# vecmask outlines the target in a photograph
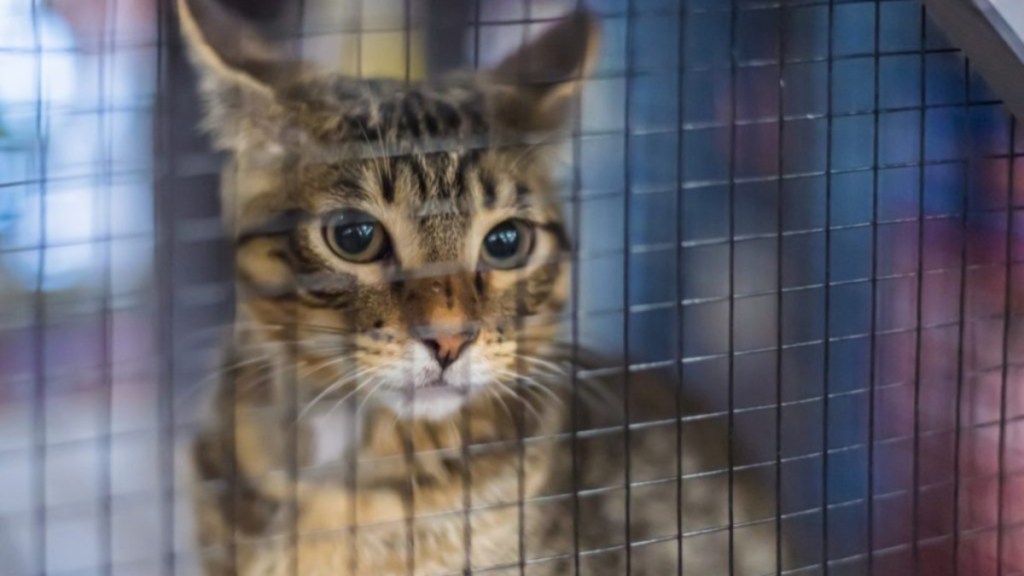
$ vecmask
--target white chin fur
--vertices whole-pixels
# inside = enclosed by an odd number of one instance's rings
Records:
[[[477,347],[471,345],[461,357],[443,372],[427,348],[419,342],[411,342],[407,347],[403,358],[381,372],[380,376],[392,384],[374,395],[374,400],[388,408],[404,419],[440,420],[457,414],[469,397],[492,383],[494,375],[489,363]],[[438,385],[439,379],[444,385]]]
[[[458,391],[445,389],[437,389],[424,394],[419,394],[412,398],[392,392],[383,397],[381,401],[401,418],[409,420],[422,419],[436,421],[445,419],[456,415],[465,403],[465,395]]]

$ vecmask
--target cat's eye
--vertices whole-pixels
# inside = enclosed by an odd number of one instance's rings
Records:
[[[487,233],[484,239],[481,254],[482,261],[489,267],[500,269],[513,269],[525,265],[533,248],[533,241],[534,231],[532,226],[522,220],[512,219],[498,224]]]
[[[380,222],[364,212],[353,210],[344,210],[332,215],[326,220],[323,230],[325,240],[333,252],[343,259],[355,263],[369,263],[386,258],[390,251],[390,241]]]

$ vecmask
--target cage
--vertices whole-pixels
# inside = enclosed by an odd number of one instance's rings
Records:
[[[644,547],[667,545],[678,555],[676,574],[694,574],[685,544],[715,535],[725,541],[730,576],[746,525],[734,515],[734,476],[755,477],[769,512],[746,524],[769,524],[776,538],[772,574],[1008,576],[1024,572],[1018,501],[1022,455],[1020,376],[1020,233],[1016,202],[1024,192],[1015,112],[1024,110],[1019,39],[1024,20],[1014,3],[895,0],[221,0],[253,25],[322,67],[354,77],[388,77],[411,83],[459,69],[486,69],[581,5],[593,13],[603,37],[595,69],[580,85],[571,129],[557,155],[559,189],[571,239],[571,293],[562,326],[572,351],[598,350],[626,383],[652,373],[677,382],[676,393],[699,402],[661,423],[686,447],[691,423],[723,423],[727,465],[698,473],[678,472],[667,481],[677,529],[652,540],[632,537],[629,496],[653,485],[626,462],[621,484],[627,521],[617,545],[574,549],[561,559],[532,556],[520,529],[513,562],[486,567],[466,560],[461,574],[528,574],[557,559],[569,574],[606,574],[594,567],[610,554],[622,559],[621,574],[641,574]],[[216,350],[236,325],[234,248],[218,193],[225,159],[198,127],[203,115],[174,0],[0,0],[0,452],[0,575],[201,575],[205,550],[196,535],[188,448],[201,424],[202,405],[221,373]],[[716,525],[689,530],[682,486],[712,473],[728,478],[727,489],[707,496],[722,501],[729,517]],[[581,490],[574,491],[572,531],[581,531]],[[587,370],[566,375],[575,402]],[[630,423],[628,405],[622,434],[640,434],[648,423]],[[528,500],[511,503],[521,527]],[[395,573],[433,574],[412,562]]]

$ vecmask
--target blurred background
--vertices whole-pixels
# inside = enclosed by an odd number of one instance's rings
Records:
[[[560,162],[566,208],[578,243],[573,327],[580,346],[599,350],[634,371],[657,370],[679,378],[707,417],[732,418],[744,459],[733,464],[762,470],[798,551],[787,574],[982,575],[1024,572],[1023,500],[1020,375],[1021,233],[1015,204],[1024,199],[1019,131],[996,97],[916,1],[588,0],[601,19],[605,38],[599,68],[582,93],[578,127]],[[220,160],[199,130],[193,75],[182,53],[172,3],[164,0],[0,0],[0,575],[197,574],[179,444],[192,431],[232,306],[230,250],[221,230],[217,190]],[[355,75],[425,78],[458,68],[490,65],[578,3],[572,0],[223,0],[324,67]]]

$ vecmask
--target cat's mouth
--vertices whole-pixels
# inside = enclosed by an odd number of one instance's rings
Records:
[[[437,385],[427,386],[414,389],[407,399],[407,401],[416,402],[427,402],[448,397],[457,397],[461,398],[465,396],[465,391],[457,389],[442,383]]]
[[[447,383],[442,375],[429,381],[418,387],[422,390],[431,391],[429,390],[451,388],[451,386]],[[417,394],[417,387],[412,387],[412,393]]]

